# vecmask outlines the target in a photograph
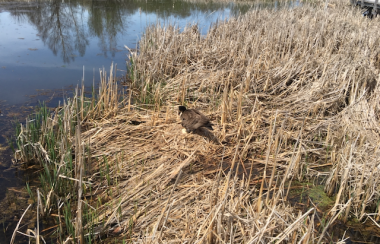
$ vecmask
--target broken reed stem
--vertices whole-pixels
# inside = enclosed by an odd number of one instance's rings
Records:
[[[158,229],[161,228],[160,234],[159,234],[158,238],[159,240],[162,234],[162,231],[161,224],[163,216],[166,211],[168,207],[169,202],[173,193],[174,189],[176,189],[176,187],[182,174],[182,169],[181,169],[178,174],[174,185],[164,208],[162,211],[160,218],[159,218],[155,228],[152,235],[152,240],[155,236],[155,234]],[[169,208],[168,215],[170,210]],[[164,223],[163,224],[164,226]]]
[[[18,222],[16,226],[14,231],[13,232],[12,237],[10,243],[11,244],[13,244],[15,239],[16,234],[18,230],[20,224],[24,216],[29,209],[32,205],[33,204],[29,204],[29,205],[23,213]]]
[[[268,204],[270,192],[276,173],[277,161],[278,153],[280,149],[281,141],[281,139],[279,139],[282,134],[282,130],[284,126],[286,120],[284,120],[282,124],[279,132],[277,133],[276,138],[274,145],[274,157],[272,171],[270,179],[268,185],[268,193],[266,199],[266,203]],[[277,182],[276,181],[275,187],[277,186]],[[273,195],[275,195],[275,193],[273,190]]]
[[[222,105],[222,106],[221,124],[225,126],[227,114],[228,113],[227,108],[228,94],[228,90],[229,84],[227,79],[225,82],[223,94]]]
[[[343,192],[345,190],[348,179],[348,175],[351,167],[352,165],[353,155],[354,147],[356,143],[359,138],[359,135],[358,135],[354,143],[351,144],[350,149],[349,155],[347,155],[348,157],[348,167],[344,169],[344,173],[341,180],[340,188],[336,197],[335,205],[334,206],[331,210],[330,212],[334,214],[335,212],[336,211],[341,199],[340,199]]]
[[[318,240],[317,244],[321,243],[326,232],[330,226],[343,212],[350,203],[352,199],[350,198],[347,203],[343,206],[341,208],[339,211],[340,212],[333,211],[329,211],[333,214],[332,218],[330,218],[328,222],[324,228],[320,237]]]
[[[297,228],[297,224],[298,226],[301,221],[303,221],[313,210],[314,212],[314,208],[312,208],[310,209],[296,220],[295,222],[290,225],[279,235],[272,240],[277,240],[275,244],[278,244],[282,242],[294,229],[295,228]],[[295,233],[294,231],[293,233]]]
[[[79,243],[84,243],[84,237],[83,228],[82,217],[83,213],[82,204],[83,182],[82,184],[83,174],[83,170],[84,164],[83,166],[84,161],[83,156],[83,149],[81,135],[81,129],[80,122],[76,127],[76,143],[77,141],[76,147],[78,147],[76,158],[79,158],[78,159],[77,163],[79,168],[78,181],[78,199],[76,223],[75,234],[77,238],[79,238]]]
[[[83,65],[83,74],[82,79],[81,94],[81,110],[80,108],[81,114],[81,120],[83,120],[84,116],[84,88],[85,90],[84,83],[84,69],[85,69]]]
[[[223,151],[221,161],[219,168],[219,170],[216,181],[214,184],[214,186],[211,190],[211,196],[210,209],[213,209],[215,205],[216,206],[219,194],[219,189],[221,177],[221,173],[223,169],[223,162],[225,150],[225,147],[223,147]],[[214,231],[216,223],[215,224],[215,221],[211,223],[211,230],[209,233],[208,239],[208,243],[214,243],[215,240],[214,235]],[[214,216],[213,212],[212,214],[211,212],[211,218],[215,217]],[[221,218],[220,221],[221,223]]]
[[[128,89],[129,90],[128,97],[128,110],[126,111],[130,112],[131,110],[131,106],[132,98],[131,100],[132,96],[132,86],[130,83]]]
[[[37,218],[36,235],[36,243],[39,244],[40,242],[40,238],[39,223],[39,219],[40,215],[39,211],[41,206],[41,201],[39,189],[37,189],[37,200],[38,198],[37,203]]]
[[[262,192],[266,178],[266,173],[268,165],[269,159],[269,157],[271,153],[273,140],[274,134],[276,130],[276,124],[278,113],[278,111],[276,111],[275,117],[273,123],[270,128],[269,131],[270,134],[267,136],[269,137],[268,142],[266,158],[264,170],[262,183],[260,189],[259,198],[261,201]],[[269,193],[270,191],[271,185],[268,185],[268,191],[266,199],[266,204],[268,204]],[[258,206],[261,208],[261,202]],[[276,151],[276,146],[275,149]],[[259,210],[258,212],[260,212]]]

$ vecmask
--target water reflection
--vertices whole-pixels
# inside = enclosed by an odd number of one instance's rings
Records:
[[[119,68],[125,69],[125,62],[127,55],[124,45],[132,48],[136,48],[137,43],[146,26],[153,24],[158,20],[163,24],[172,23],[182,28],[189,23],[199,23],[202,33],[205,34],[210,25],[218,19],[224,19],[232,14],[245,13],[251,5],[225,3],[201,2],[192,3],[187,1],[169,0],[112,0],[104,1],[100,0],[86,1],[73,0],[69,1],[4,1],[0,1],[0,31],[1,35],[0,44],[0,98],[11,104],[19,104],[27,101],[26,95],[32,95],[36,89],[59,89],[76,84],[81,81],[84,67],[85,67],[85,84],[92,84],[92,81],[98,77],[97,70],[105,66],[109,66],[112,62],[117,63]]]
[[[24,13],[32,23],[36,26],[42,40],[52,51],[54,55],[60,53],[63,60],[66,64],[75,59],[75,53],[78,53],[82,57],[85,53],[86,47],[89,43],[85,30],[84,16],[84,11],[81,11],[77,4],[65,4],[60,1],[43,2],[41,5],[32,12],[28,12]]]
[[[59,55],[65,63],[73,62],[77,56],[83,57],[86,52],[86,48],[90,43],[90,39],[94,37],[98,38],[98,46],[104,56],[110,55],[114,58],[117,51],[118,41],[117,34],[128,31],[131,18],[136,12],[143,13],[154,18],[169,19],[183,19],[199,13],[211,13],[226,8],[231,8],[235,13],[248,10],[231,4],[207,2],[195,4],[183,1],[149,1],[129,0],[91,1],[74,1],[32,1],[27,3],[14,1],[2,2],[3,8],[10,12],[13,18],[20,22],[28,22],[37,28],[38,35],[46,46],[52,51],[54,55]]]
[[[153,19],[169,19],[179,21],[192,16],[194,19],[198,19],[199,15],[204,15],[202,21],[213,22],[219,16],[214,14],[222,10],[226,10],[234,15],[247,12],[252,6],[268,6],[275,7],[279,6],[279,1],[270,1],[248,2],[246,4],[220,3],[209,1],[203,1],[195,2],[172,0],[151,0],[147,1],[137,0],[112,0],[104,1],[100,0],[86,1],[70,0],[72,1],[0,1],[0,7],[10,12],[13,18],[20,22],[28,22],[37,28],[38,34],[42,41],[52,51],[54,55],[60,55],[64,63],[69,63],[75,60],[77,56],[83,57],[86,52],[86,48],[90,43],[90,39],[95,36],[98,40],[98,46],[104,56],[110,54],[113,58],[117,50],[118,41],[117,34],[125,32],[131,27],[135,28],[143,26],[139,31],[143,29],[147,23],[140,23],[140,26],[131,26],[130,23],[136,24],[134,15],[138,12],[141,18],[141,12],[145,15],[143,18],[149,16]],[[211,14],[213,18],[204,18]],[[294,4],[289,0],[289,4]]]

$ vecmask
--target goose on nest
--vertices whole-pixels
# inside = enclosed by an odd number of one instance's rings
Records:
[[[179,106],[179,110],[181,119],[181,123],[184,128],[185,128],[187,133],[193,132],[198,129],[202,127],[204,127],[210,130],[213,130],[212,125],[209,119],[203,114],[197,110],[193,109],[188,109],[187,110],[185,106]]]

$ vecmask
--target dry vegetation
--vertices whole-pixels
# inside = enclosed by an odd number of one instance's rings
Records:
[[[327,230],[338,217],[345,222],[348,218],[379,220],[377,204],[379,200],[379,126],[378,122],[380,87],[378,83],[380,67],[380,22],[362,18],[359,11],[338,2],[328,7],[304,7],[274,11],[264,10],[251,12],[238,18],[218,23],[212,27],[206,36],[201,36],[196,26],[190,26],[181,32],[174,27],[153,26],[148,29],[139,44],[139,52],[131,54],[129,93],[120,99],[113,77],[103,80],[96,101],[87,101],[79,94],[62,108],[62,122],[54,115],[42,127],[42,133],[62,123],[57,142],[57,161],[52,160],[45,143],[31,144],[25,139],[16,155],[24,161],[34,158],[49,163],[55,162],[58,179],[70,182],[83,182],[70,185],[69,189],[79,189],[77,199],[86,198],[78,202],[78,210],[71,210],[74,230],[65,236],[61,226],[58,232],[67,240],[99,234],[103,239],[104,233],[135,243],[325,243],[331,241]],[[324,179],[325,191],[336,198],[323,226],[319,226],[318,214],[321,210],[313,202],[302,212],[291,206],[287,200],[292,180],[303,181],[312,179]],[[182,134],[176,109],[182,104],[200,109],[211,118],[216,127],[213,133],[202,131],[196,134]],[[55,182],[38,203],[43,206],[42,213],[61,217],[65,203],[71,197],[54,194]],[[60,172],[67,167],[67,145],[70,141],[75,148],[74,166],[67,170],[71,175],[62,176]],[[78,121],[79,126],[70,129],[70,121]],[[93,205],[83,216],[82,211],[87,204]],[[58,212],[51,207],[56,200]],[[27,127],[19,134],[26,137]],[[30,156],[25,153],[23,148],[29,148]]]

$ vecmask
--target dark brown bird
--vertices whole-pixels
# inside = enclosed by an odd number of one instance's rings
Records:
[[[203,114],[197,110],[193,109],[187,109],[183,106],[179,106],[179,111],[181,114],[180,116],[182,121],[182,125],[186,130],[188,133],[193,132],[201,127],[204,127],[210,130],[213,130],[212,125],[209,119]]]

